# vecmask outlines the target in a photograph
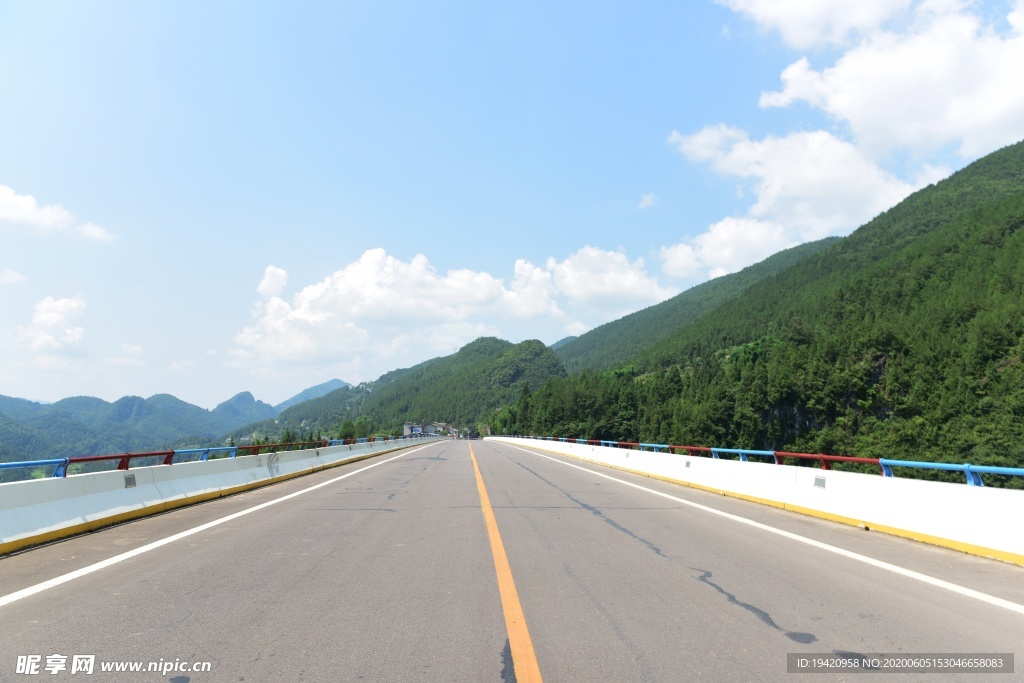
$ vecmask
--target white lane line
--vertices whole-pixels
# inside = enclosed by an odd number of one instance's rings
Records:
[[[76,579],[208,529],[326,486],[436,444],[431,443],[402,453],[389,459],[383,460],[301,490],[209,522],[173,535],[77,570],[1,597],[0,602],[1,607]]]
[[[1024,615],[1024,605],[1019,604],[876,559],[739,516],[687,500],[650,488],[558,459],[535,451],[504,443],[504,445],[538,456],[546,458],[560,464],[587,472],[703,511],[805,544],[860,562],[977,600]]]

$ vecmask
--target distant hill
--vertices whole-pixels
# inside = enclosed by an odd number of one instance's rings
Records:
[[[577,336],[568,336],[557,341],[549,346],[552,350],[556,350],[577,339]]]
[[[242,392],[210,411],[188,403],[168,394],[158,394],[145,399],[135,396],[123,397],[112,403],[93,397],[72,397],[48,404],[0,396],[0,462],[81,455],[146,451],[213,443],[220,436],[240,425],[278,414],[274,407],[256,400],[249,392]]]
[[[553,382],[520,406],[509,406],[492,422],[497,430],[691,444],[712,444],[1024,467],[1024,250],[1024,143],[1018,143],[977,161],[942,182],[920,190],[839,242],[769,277],[622,363],[615,372],[583,373]],[[1021,478],[1010,478],[1005,485],[1022,486]]]
[[[725,303],[740,296],[754,285],[790,267],[804,258],[838,244],[842,238],[831,237],[784,250],[760,262],[735,273],[719,277],[692,288],[672,298],[598,327],[576,338],[568,338],[551,346],[570,372],[586,369],[594,370],[613,367],[673,335],[690,323]]]
[[[318,398],[338,389],[350,387],[350,384],[338,379],[332,379],[321,384],[308,388],[292,397],[280,403],[275,406],[276,410],[280,412],[292,406],[314,398]]]
[[[523,385],[536,389],[549,379],[566,376],[566,370],[555,354],[544,344],[534,339],[515,344],[492,337],[479,339],[467,345],[451,356],[435,359],[414,367],[400,378],[375,391],[363,404],[363,412],[384,424],[400,425],[405,420],[417,422],[440,421],[474,426],[492,411],[517,397]]]
[[[373,382],[343,388],[286,409],[275,420],[267,420],[237,429],[231,434],[235,439],[254,434],[279,438],[287,429],[292,435],[302,436],[319,431],[335,436],[346,422],[354,424],[361,418],[364,424],[378,432],[391,433],[401,429],[403,421],[424,422],[440,421],[473,428],[492,411],[517,398],[523,385],[536,389],[552,377],[565,377],[565,367],[551,349],[535,339],[516,344],[494,338],[481,338],[465,346],[453,355],[429,360],[413,367],[390,372]]]
[[[230,425],[221,431],[228,431],[238,425],[263,419],[275,417],[280,411],[275,407],[261,401],[256,400],[250,392],[242,392],[220,404],[211,411],[211,415],[217,419],[219,424]]]

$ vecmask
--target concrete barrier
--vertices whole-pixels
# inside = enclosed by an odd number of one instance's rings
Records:
[[[1024,491],[891,477],[795,466],[725,460],[552,441],[501,437],[487,439],[569,456],[590,462],[864,528],[900,536],[1024,566],[1024,537],[1019,520],[1024,519]]]
[[[437,439],[423,438],[414,440],[392,440],[245,456],[75,475],[64,478],[46,478],[0,484],[0,555],[20,549],[132,519],[274,483],[298,476],[391,451],[423,445]]]

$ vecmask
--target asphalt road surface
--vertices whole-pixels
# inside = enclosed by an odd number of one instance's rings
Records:
[[[416,681],[611,681],[1024,680],[1024,569],[596,466],[544,452],[485,441],[444,441],[386,455],[52,544],[0,559],[0,681]],[[849,653],[948,657],[953,654],[1015,654],[1015,673],[786,673],[789,653],[810,657]],[[136,673],[100,670],[137,663],[144,669]]]

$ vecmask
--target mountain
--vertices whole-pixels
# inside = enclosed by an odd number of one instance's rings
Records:
[[[37,429],[27,426],[4,414],[0,413],[0,462],[10,462],[25,459],[24,454],[35,454],[53,452],[53,441],[49,435]],[[3,470],[0,470],[0,481],[4,481]]]
[[[756,284],[790,267],[809,256],[836,245],[842,240],[838,237],[830,237],[784,250],[760,262],[735,273],[719,277],[692,288],[672,298],[598,327],[576,338],[568,338],[551,346],[569,371],[610,368],[623,363],[640,352],[668,338],[690,323],[725,303],[739,297]]]
[[[321,384],[308,388],[292,397],[280,403],[275,406],[276,410],[280,412],[292,406],[303,402],[309,400],[323,396],[335,390],[352,386],[348,383],[335,378]]]
[[[136,452],[214,443],[219,436],[241,425],[278,414],[272,406],[255,400],[249,392],[243,392],[219,405],[212,412],[167,394],[157,394],[146,399],[136,396],[125,396],[111,403],[98,398],[81,396],[66,398],[51,404],[42,404],[20,399],[0,396],[0,462],[122,452]]]
[[[241,392],[230,399],[218,405],[210,412],[211,416],[217,419],[218,431],[223,432],[229,431],[238,425],[275,417],[281,410],[261,401],[256,400],[250,392]],[[221,425],[226,425],[221,429]]]
[[[1024,467],[1024,206],[1024,143],[1018,143],[973,163],[942,182],[920,190],[842,240],[769,277],[619,365],[617,370],[598,373],[587,371],[548,384],[519,405],[508,405],[492,422],[495,430],[691,444],[708,444]],[[1022,479],[991,477],[997,484],[1024,486]]]
[[[350,435],[366,436],[371,432],[392,433],[400,430],[404,421],[421,422],[440,421],[473,428],[494,410],[516,399],[524,386],[539,387],[551,378],[566,376],[565,368],[551,349],[535,339],[516,344],[494,338],[480,338],[449,356],[429,360],[413,367],[390,372],[375,381],[352,387],[345,387],[287,409],[276,418],[245,426],[234,431],[233,438],[243,438],[254,433],[275,439],[287,432],[301,438],[318,431],[337,436],[343,428],[353,430]]]
[[[515,399],[519,394],[523,385],[537,388],[550,378],[566,376],[565,368],[551,349],[535,339],[515,344],[492,337],[477,339],[450,356],[435,359],[414,367],[400,378],[375,391],[364,403],[363,412],[384,424],[399,425],[404,421],[422,422],[437,421],[473,426],[495,409]]]
[[[556,350],[577,339],[577,336],[570,336],[563,338],[550,345],[551,350]]]

